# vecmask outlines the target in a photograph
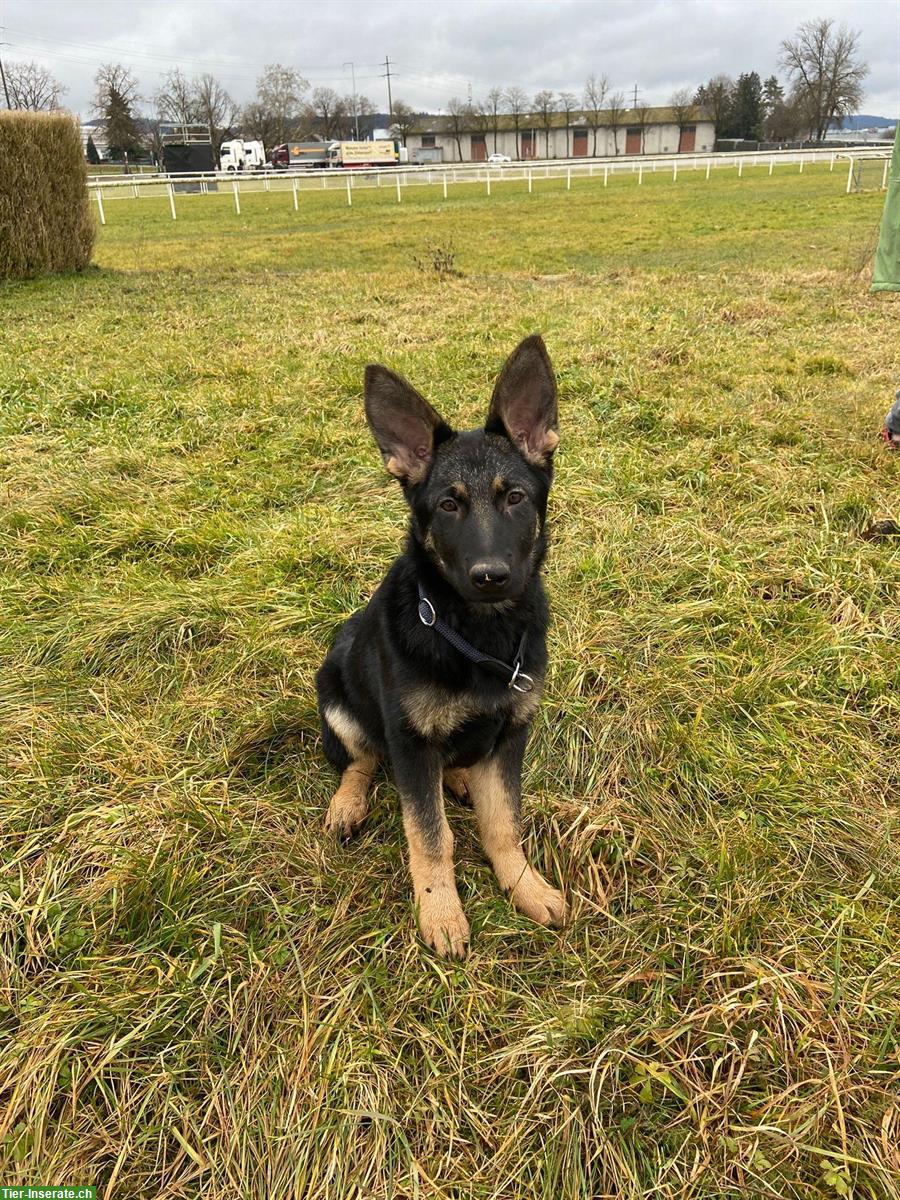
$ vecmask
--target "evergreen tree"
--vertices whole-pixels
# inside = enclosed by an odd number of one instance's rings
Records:
[[[89,135],[86,146],[86,157],[89,164],[94,165],[100,164],[101,160],[92,136]]]
[[[760,138],[763,119],[763,92],[761,80],[756,71],[740,74],[736,85],[730,120],[731,131],[729,136],[756,141]]]

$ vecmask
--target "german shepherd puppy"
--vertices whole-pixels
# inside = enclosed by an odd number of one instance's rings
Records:
[[[526,338],[509,357],[497,379],[484,429],[456,433],[408,382],[380,364],[365,370],[365,412],[388,472],[398,479],[411,512],[406,545],[367,605],[344,622],[316,678],[325,754],[342,777],[326,817],[326,828],[347,839],[367,816],[367,793],[379,762],[391,770],[400,794],[420,936],[442,956],[464,957],[470,930],[455,886],[452,836],[444,811],[442,785],[460,800],[469,797],[477,815],[483,845],[501,887],[521,912],[542,925],[561,926],[566,918],[565,898],[526,861],[520,839],[521,762],[546,669],[548,606],[539,573],[546,550],[545,525],[553,455],[559,441],[555,376],[541,337]]]

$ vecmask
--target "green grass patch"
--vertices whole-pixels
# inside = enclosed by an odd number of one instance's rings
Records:
[[[900,547],[859,537],[871,520],[898,515],[899,462],[876,437],[900,370],[896,301],[866,290],[881,197],[844,195],[838,172],[789,173],[601,179],[478,187],[386,189],[302,192],[296,214],[288,192],[207,196],[178,196],[175,223],[164,200],[109,200],[92,271],[0,289],[0,664],[3,871],[0,875],[0,1162],[5,1183],[78,1180],[109,1196],[687,1198],[898,1197],[898,866]],[[370,594],[402,540],[403,506],[363,425],[361,367],[377,359],[404,373],[456,424],[482,418],[494,374],[517,340],[543,331],[559,374],[563,439],[553,503],[551,675],[526,765],[528,853],[573,901],[572,926],[552,933],[529,926],[497,892],[467,811],[452,812],[461,895],[474,931],[467,963],[448,967],[416,944],[394,787],[379,782],[367,826],[349,849],[324,842],[320,825],[334,783],[319,750],[312,678],[334,628]],[[461,277],[441,278],[414,263],[452,241]]]

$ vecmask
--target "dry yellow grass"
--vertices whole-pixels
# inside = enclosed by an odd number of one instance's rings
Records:
[[[87,172],[78,127],[73,117],[65,113],[0,112],[0,279],[22,279],[44,274],[81,270],[89,264],[95,231],[86,185]]]
[[[5,1182],[96,1182],[104,1197],[546,1200],[896,1200],[900,1193],[898,862],[900,548],[858,536],[874,518],[897,516],[900,461],[876,435],[900,370],[896,299],[872,297],[856,267],[878,218],[878,198],[842,196],[838,178],[806,172],[802,178],[573,190],[571,197],[509,195],[358,201],[349,213],[311,196],[296,217],[279,198],[247,198],[239,221],[217,197],[185,198],[176,224],[150,202],[109,204],[95,271],[0,290],[5,338],[0,344],[0,661],[4,734],[0,900],[0,1178]],[[460,425],[478,420],[504,354],[532,329],[543,330],[560,375],[562,430],[548,584],[555,615],[548,692],[536,726],[525,778],[529,856],[573,901],[574,922],[560,933],[533,928],[498,895],[467,813],[452,810],[462,897],[474,930],[471,958],[450,967],[416,942],[394,788],[380,781],[365,830],[346,850],[321,838],[332,780],[319,751],[312,678],[333,629],[374,587],[402,537],[403,507],[363,426],[360,367],[373,358],[402,371]],[[452,235],[462,276],[441,282],[410,262]]]

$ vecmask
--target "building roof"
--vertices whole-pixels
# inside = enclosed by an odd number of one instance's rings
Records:
[[[641,125],[641,116],[647,125],[676,124],[674,109],[670,107],[648,107],[643,114],[633,108],[620,110],[617,123],[619,127]],[[447,115],[423,114],[417,118],[411,130],[413,134],[431,133],[452,135],[454,131],[454,118]],[[466,132],[493,132],[494,122],[492,117],[476,110],[461,117],[461,131]],[[522,113],[519,119],[519,130],[545,129],[543,114],[531,112]],[[569,113],[568,126],[576,128],[589,128],[590,117],[580,108]],[[512,116],[506,112],[497,116],[497,129],[502,132],[515,130]],[[550,128],[565,128],[567,123],[565,112],[555,112],[550,115]],[[691,121],[711,120],[707,110],[700,106],[693,106]],[[600,113],[600,125],[608,127],[612,124],[609,109]]]

